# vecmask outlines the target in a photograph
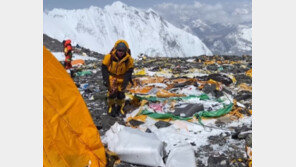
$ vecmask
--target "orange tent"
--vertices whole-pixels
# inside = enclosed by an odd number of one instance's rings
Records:
[[[101,167],[106,166],[106,160],[104,147],[100,139],[99,133],[93,122],[85,103],[73,81],[59,62],[44,46],[43,49],[43,166],[58,167],[84,167],[88,166],[95,167]]]

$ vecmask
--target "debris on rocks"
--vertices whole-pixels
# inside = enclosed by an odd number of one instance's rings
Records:
[[[76,48],[83,59],[73,67],[73,80],[85,101],[94,122],[102,136],[102,140],[106,147],[120,158],[114,166],[196,166],[247,166],[251,163],[252,133],[252,56],[204,56],[185,58],[151,57],[144,55],[135,60],[135,69],[132,78],[134,85],[128,85],[126,95],[126,105],[124,109],[127,113],[125,117],[112,117],[107,114],[107,89],[103,84],[101,72],[101,63],[103,55],[81,48]],[[87,59],[88,56],[95,59]],[[53,51],[58,52],[58,48]]]

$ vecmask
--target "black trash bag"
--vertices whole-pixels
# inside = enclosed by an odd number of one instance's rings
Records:
[[[212,93],[216,90],[216,85],[214,84],[205,84],[205,85],[202,90],[203,92],[207,94]]]
[[[155,125],[158,129],[161,128],[167,127],[171,125],[171,123],[163,121],[159,121],[155,123]]]
[[[222,83],[227,86],[231,84],[233,82],[231,78],[230,78],[225,75],[217,73],[213,74],[211,74],[207,76],[197,76],[196,78],[201,81],[207,81],[211,79]]]
[[[142,124],[144,124],[144,122],[132,119],[132,120],[129,121],[129,122],[132,126],[136,127]]]
[[[225,75],[217,73],[213,74],[211,74],[208,76],[208,80],[212,79],[213,80],[220,82],[227,86],[231,84],[233,82],[232,79]]]
[[[175,107],[175,112],[173,114],[177,116],[187,117],[191,117],[196,113],[200,111],[203,111],[204,109],[204,108],[203,104],[182,104],[184,105],[188,105],[184,107]]]
[[[238,93],[235,97],[236,100],[238,101],[243,100],[247,100],[251,98],[252,98],[252,92],[246,91],[245,90],[238,92]]]

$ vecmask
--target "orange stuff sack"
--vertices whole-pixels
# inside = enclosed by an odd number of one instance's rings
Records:
[[[77,66],[86,64],[85,63],[85,61],[81,59],[79,59],[71,61],[72,66]]]
[[[43,167],[83,167],[87,166],[94,167],[101,167],[106,166],[106,160],[104,147],[100,139],[100,136],[98,131],[92,120],[91,116],[84,101],[74,83],[63,67],[53,55],[43,46]]]
[[[153,87],[137,87],[135,88],[127,90],[132,93],[141,94],[148,94],[149,92]]]

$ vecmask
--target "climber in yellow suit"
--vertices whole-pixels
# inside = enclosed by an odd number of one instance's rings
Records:
[[[133,66],[133,61],[134,61],[131,55],[128,43],[124,40],[118,40],[112,49],[109,54],[105,55],[105,56],[102,62],[102,71],[103,81],[104,85],[108,88],[107,100],[108,104],[108,114],[114,116],[114,113],[112,113],[112,109],[116,106],[114,105],[117,104],[119,111],[120,114],[125,115],[125,113],[123,109],[125,104],[125,90],[130,81],[131,82],[134,65]]]

